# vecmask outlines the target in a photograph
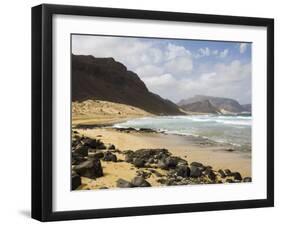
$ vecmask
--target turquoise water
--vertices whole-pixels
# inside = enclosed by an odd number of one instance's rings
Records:
[[[121,128],[127,128],[131,127],[136,129],[143,128],[149,128],[167,133],[183,135],[190,135],[203,137],[217,142],[226,143],[232,144],[238,146],[244,146],[251,147],[251,138],[252,116],[242,116],[202,115],[197,115],[195,116],[167,116],[147,117],[131,120],[121,123],[115,124],[114,127]]]

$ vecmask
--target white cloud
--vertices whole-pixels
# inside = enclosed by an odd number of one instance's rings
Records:
[[[206,47],[204,48],[199,48],[197,52],[197,53],[194,54],[194,57],[197,58],[212,56],[223,58],[227,57],[229,52],[229,50],[227,49],[222,50],[224,51],[220,51],[216,49],[212,50],[210,48]]]
[[[243,103],[250,102],[251,96],[251,68],[250,64],[244,64],[237,60],[227,64],[223,62],[229,53],[228,48],[221,51],[215,49],[211,49],[207,47],[201,48],[193,55],[186,47],[170,42],[167,43],[160,40],[156,41],[152,39],[144,41],[139,39],[132,38],[128,38],[89,36],[72,36],[73,42],[72,49],[74,54],[92,55],[96,57],[112,57],[116,60],[124,64],[130,70],[135,71],[145,83],[150,91],[154,92],[165,98],[169,99],[176,102],[183,98],[190,97],[197,94],[209,95],[235,98]],[[223,63],[209,64],[204,63],[204,59],[196,59],[203,56],[215,56],[218,62]],[[198,60],[200,63],[194,72],[194,60]]]
[[[239,48],[240,53],[242,54],[247,50],[248,44],[246,43],[240,43]]]
[[[174,58],[181,57],[191,57],[191,52],[182,46],[179,46],[171,43],[167,43],[169,44],[167,45],[165,53],[166,53],[166,59],[169,60],[176,59]]]
[[[220,52],[219,57],[224,58],[228,56],[229,50],[228,49],[224,49],[224,50]]]
[[[151,64],[147,64],[149,65],[146,65],[136,68],[135,72],[142,78],[147,77],[155,76],[160,75],[164,73],[164,68],[162,67],[156,66]]]
[[[219,51],[218,50],[214,50],[213,49],[212,54],[216,56],[217,54],[218,56]]]
[[[186,76],[192,70],[193,66],[193,62],[191,57],[177,57],[165,63],[163,66],[166,72],[171,73],[172,73],[177,76]]]
[[[211,52],[209,48],[207,47],[203,48],[198,49],[198,53],[200,53],[196,56],[199,57],[210,56]]]

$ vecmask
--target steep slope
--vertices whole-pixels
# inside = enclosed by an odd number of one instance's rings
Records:
[[[244,107],[239,104],[236,100],[228,98],[215,97],[209,96],[199,95],[197,95],[193,97],[188,99],[181,100],[178,104],[181,108],[181,106],[197,102],[200,102],[208,100],[212,105],[221,111],[228,112],[237,113],[245,111]]]
[[[215,107],[211,104],[209,100],[204,100],[202,101],[196,102],[184,105],[181,106],[182,109],[186,111],[193,112],[207,113],[211,113],[215,114],[220,113],[220,110]]]
[[[159,115],[173,115],[182,114],[177,105],[168,100],[166,100],[148,90],[146,86],[134,72],[128,71],[126,67],[112,58],[96,58],[92,56],[72,55],[72,101],[82,101],[90,99],[102,100],[107,101],[130,105],[144,110],[151,113]]]

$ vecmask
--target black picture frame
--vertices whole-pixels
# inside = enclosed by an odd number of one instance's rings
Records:
[[[274,19],[260,18],[197,14],[139,10],[90,7],[43,4],[32,8],[32,218],[43,221],[71,220],[75,219],[98,218],[130,216],[140,215],[161,214],[202,211],[221,210],[250,208],[265,207],[270,207],[274,206]],[[107,17],[118,18],[139,19],[188,22],[234,25],[260,26],[267,28],[267,198],[255,200],[200,203],[190,204],[173,204],[169,205],[103,209],[85,210],[79,210],[56,212],[52,211],[52,202],[53,198],[52,191],[52,109],[52,17],[56,14]]]

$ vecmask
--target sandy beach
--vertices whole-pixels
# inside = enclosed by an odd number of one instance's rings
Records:
[[[202,142],[200,138],[159,133],[151,133],[131,131],[132,132],[122,132],[112,128],[97,128],[93,129],[75,129],[80,134],[92,138],[98,138],[107,145],[115,144],[116,149],[123,151],[126,150],[134,150],[150,148],[167,148],[174,156],[178,156],[190,162],[200,162],[208,166],[208,165],[212,166],[214,170],[225,169],[229,169],[233,172],[239,171],[243,177],[247,177],[251,176],[251,159],[249,154],[240,152],[230,152],[229,149],[234,147],[226,145]],[[88,178],[82,178],[82,185],[79,189],[92,189],[105,187],[110,188],[116,187],[116,182],[119,178],[123,178],[127,180],[134,178],[139,170],[131,164],[126,162],[116,162],[118,163],[101,161],[102,166],[104,170],[104,176],[93,180]],[[146,180],[153,186],[161,186],[161,183],[157,182],[157,176],[153,175]],[[118,159],[124,160],[124,154],[117,154]],[[158,173],[165,174],[165,170],[157,169]]]
[[[235,146],[225,143],[219,143],[205,138],[188,135],[175,135],[148,129],[137,130],[133,128],[113,128],[113,124],[128,121],[126,120],[147,117],[154,117],[152,114],[138,108],[127,105],[105,101],[95,100],[89,100],[81,102],[72,102],[72,133],[73,131],[72,144],[73,148],[72,153],[73,159],[72,167],[75,173],[74,178],[79,180],[75,190],[82,190],[108,188],[115,188],[125,186],[131,186],[130,181],[137,177],[141,177],[151,186],[158,186],[180,184],[194,184],[236,182],[240,181],[244,178],[251,177],[251,152],[238,150]],[[159,163],[167,161],[170,157],[176,159],[177,163],[184,162],[188,175],[193,163],[200,169],[200,174],[194,178],[192,176],[183,178],[172,175],[178,168],[174,166],[166,168],[159,167]],[[237,181],[232,175],[222,177],[218,170],[234,172],[239,172]],[[146,158],[151,149],[161,153],[164,150],[164,157],[158,157],[154,154],[149,157],[151,159]],[[128,150],[133,153],[140,150],[140,156],[135,156],[129,162],[126,158],[130,157]],[[134,163],[135,159],[140,159],[146,163],[140,166]],[[93,163],[91,159],[93,155],[99,157]],[[208,174],[208,169],[211,169],[212,179]],[[93,147],[86,143],[95,143]],[[118,185],[120,178],[122,183]],[[113,149],[108,148],[113,145]],[[152,160],[152,164],[147,163]],[[88,172],[86,167],[90,167]],[[86,166],[82,164],[90,164]],[[98,143],[100,147],[96,146]],[[76,172],[80,173],[78,176]]]

